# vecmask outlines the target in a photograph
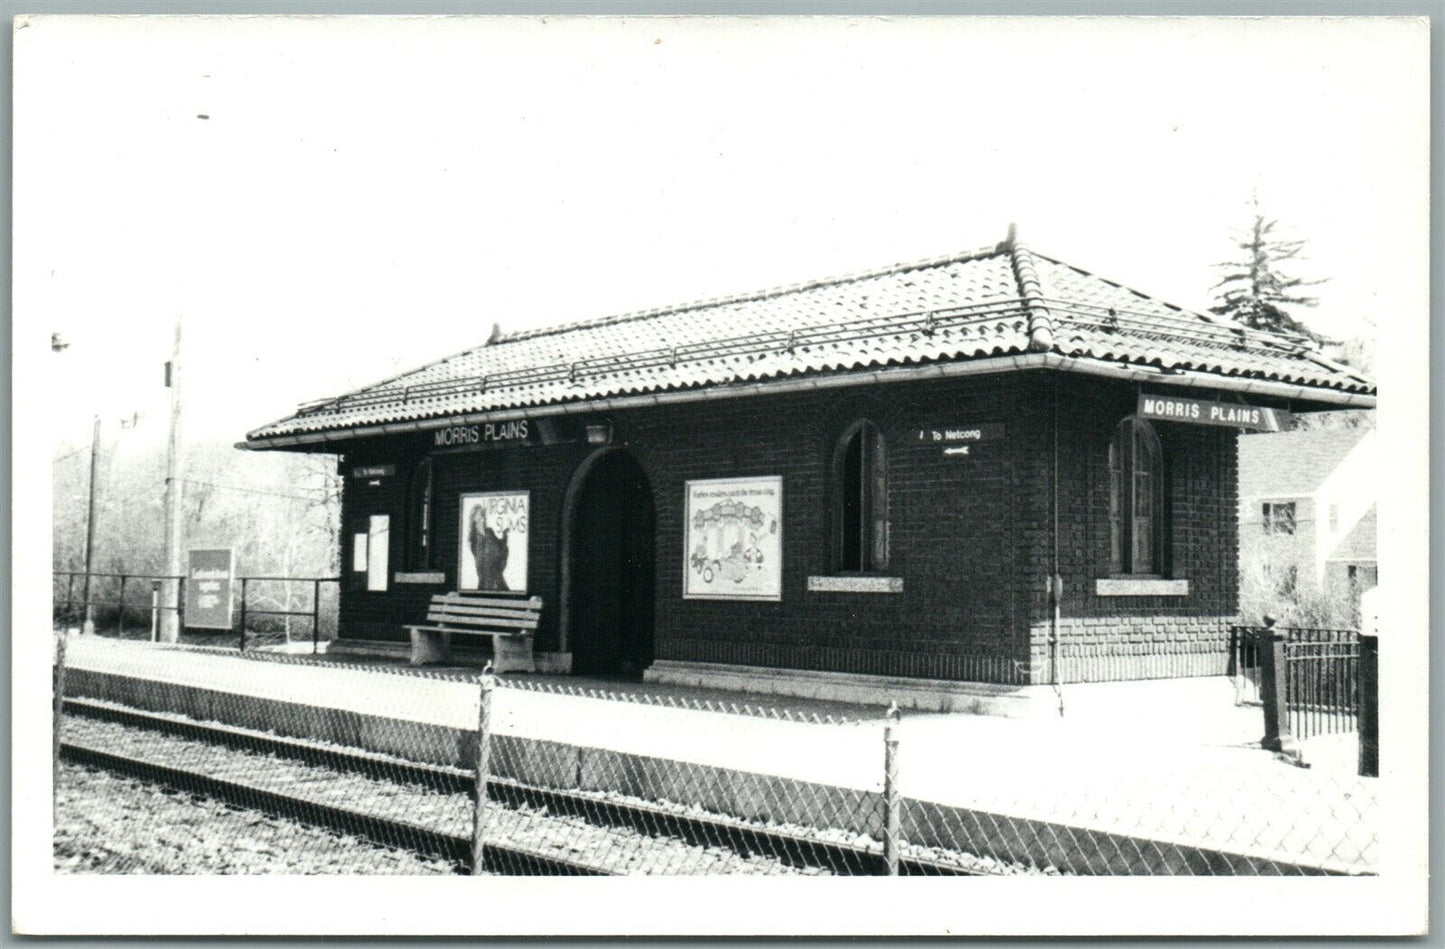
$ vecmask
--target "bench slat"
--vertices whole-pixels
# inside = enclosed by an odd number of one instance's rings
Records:
[[[524,609],[539,609],[543,606],[541,598],[535,596],[525,599],[512,599],[488,597],[479,595],[474,596],[457,593],[435,594],[431,599],[435,603],[451,603],[469,605]]]
[[[540,615],[539,611],[533,610],[509,610],[481,607],[460,606],[449,604],[440,604],[434,603],[429,606],[429,612],[443,612],[460,616],[494,616],[510,618],[532,618]]]
[[[509,638],[525,638],[532,635],[531,631],[521,630],[512,630],[508,631],[459,628],[410,624],[404,624],[403,629],[438,633],[442,632],[469,635],[480,635]]]
[[[539,622],[535,619],[508,619],[456,616],[443,613],[429,612],[426,618],[430,622],[448,623],[463,627],[475,628],[502,627],[529,629],[535,629]]]

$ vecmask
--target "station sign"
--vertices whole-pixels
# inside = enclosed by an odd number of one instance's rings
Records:
[[[1229,427],[1257,431],[1277,432],[1289,429],[1291,415],[1287,411],[1252,405],[1141,393],[1138,398],[1137,415],[1142,418],[1205,425]]]
[[[234,581],[234,557],[232,549],[193,549],[188,552],[188,562],[185,581],[185,627],[193,628],[230,630],[232,626],[232,589]]]
[[[453,425],[434,430],[430,433],[428,448],[433,454],[464,451],[571,443],[583,441],[586,437],[585,427],[581,419],[567,417],[525,418]]]
[[[971,457],[978,444],[1003,438],[1005,429],[1003,423],[968,423],[964,424],[951,424],[920,428],[917,432],[918,442],[937,445],[945,456],[956,457]]]

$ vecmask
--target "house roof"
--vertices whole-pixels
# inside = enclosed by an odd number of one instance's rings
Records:
[[[293,415],[248,433],[254,447],[280,446],[380,426],[384,429],[536,407],[577,405],[647,393],[717,394],[716,390],[794,377],[849,375],[886,369],[1045,354],[1076,368],[1082,364],[1145,367],[1230,381],[1251,380],[1288,384],[1327,401],[1373,404],[1373,382],[1322,357],[1300,338],[1249,330],[1212,316],[1181,309],[1026,248],[1012,236],[995,247],[841,277],[683,305],[494,336],[485,344],[340,396],[302,405]]]
[[[1372,504],[1356,523],[1352,529],[1331,552],[1326,559],[1333,561],[1342,561],[1356,563],[1374,563],[1377,558],[1377,507]]]
[[[1244,435],[1238,439],[1239,475],[1239,493],[1242,498],[1286,498],[1308,496],[1316,491],[1370,429],[1320,429]]]

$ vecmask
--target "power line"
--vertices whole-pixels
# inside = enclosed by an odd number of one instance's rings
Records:
[[[191,479],[182,479],[185,484],[196,486],[204,486],[223,490],[302,501],[313,501],[318,499],[314,496],[296,495],[218,483]]]
[[[75,450],[53,458],[51,464],[55,464],[74,456],[90,451],[90,446],[84,446]]]

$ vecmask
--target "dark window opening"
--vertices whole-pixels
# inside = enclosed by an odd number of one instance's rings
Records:
[[[1162,575],[1165,571],[1164,556],[1165,514],[1163,490],[1163,456],[1161,443],[1148,421],[1130,417],[1122,421],[1115,431],[1109,447],[1111,546],[1111,571],[1116,574]]]
[[[885,455],[881,435],[872,423],[864,421],[852,427],[839,444],[835,471],[838,494],[836,514],[837,538],[835,565],[837,569],[847,571],[870,571],[886,569],[888,557],[887,484]]]
[[[420,461],[414,470],[409,487],[408,502],[408,534],[406,546],[406,563],[409,570],[427,570],[433,566],[432,547],[432,516],[433,466],[430,457]]]
[[[1262,520],[1264,533],[1294,534],[1296,530],[1296,507],[1295,502],[1267,502],[1262,505]]]

